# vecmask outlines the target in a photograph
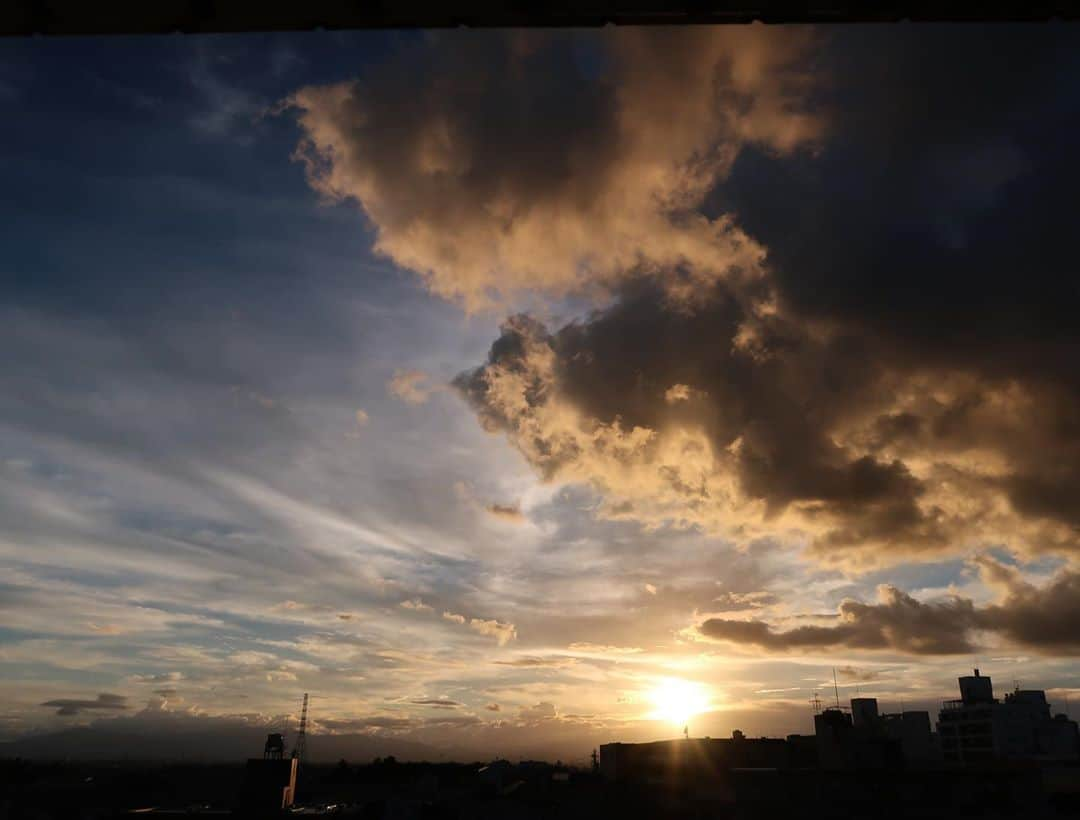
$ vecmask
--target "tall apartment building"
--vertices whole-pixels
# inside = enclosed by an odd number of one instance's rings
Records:
[[[975,669],[973,675],[958,678],[961,698],[944,702],[938,718],[938,733],[945,760],[958,763],[976,763],[992,760],[1025,759],[1058,760],[1074,760],[1080,758],[1080,734],[1077,723],[1063,714],[1052,715],[1044,690],[1022,690],[1018,688],[1000,701],[994,697],[991,678]]]

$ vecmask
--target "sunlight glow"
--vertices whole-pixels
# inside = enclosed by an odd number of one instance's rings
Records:
[[[710,705],[709,695],[705,687],[698,683],[675,678],[662,679],[648,696],[655,709],[648,715],[650,719],[665,721],[682,728],[689,719],[708,710]]]

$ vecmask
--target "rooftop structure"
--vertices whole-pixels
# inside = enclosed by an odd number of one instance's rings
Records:
[[[285,745],[282,733],[270,733],[267,737],[264,747],[264,752],[263,756],[264,760],[278,760],[283,759]]]

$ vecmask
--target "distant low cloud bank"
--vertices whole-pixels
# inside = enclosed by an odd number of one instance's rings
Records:
[[[1064,569],[1041,588],[1023,580],[1018,571],[985,555],[975,560],[984,582],[1001,594],[998,602],[982,606],[957,595],[937,602],[922,602],[892,585],[880,585],[878,603],[869,604],[848,599],[840,604],[834,622],[824,625],[803,625],[781,631],[765,621],[710,618],[697,625],[697,634],[704,638],[755,647],[767,651],[827,649],[837,647],[868,650],[885,650],[917,655],[970,654],[982,648],[978,637],[984,633],[1010,645],[1058,655],[1080,656],[1080,636],[1073,627],[1080,615],[1080,573]],[[866,680],[852,671],[850,679]]]
[[[46,701],[40,705],[57,709],[57,714],[63,716],[73,716],[85,711],[108,710],[124,710],[129,708],[126,696],[106,693],[100,693],[94,700],[82,699],[57,699]]]

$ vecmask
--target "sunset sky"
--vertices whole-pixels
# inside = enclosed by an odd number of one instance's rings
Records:
[[[411,740],[452,754],[586,756],[598,742],[696,735],[810,733],[812,695],[874,695],[886,710],[935,708],[974,664],[1004,687],[1044,687],[1057,710],[1080,693],[1080,283],[1075,262],[1080,181],[1080,30],[1059,26],[753,27],[546,32],[406,32],[0,41],[0,742],[70,727],[281,727],[310,691],[313,731]]]

